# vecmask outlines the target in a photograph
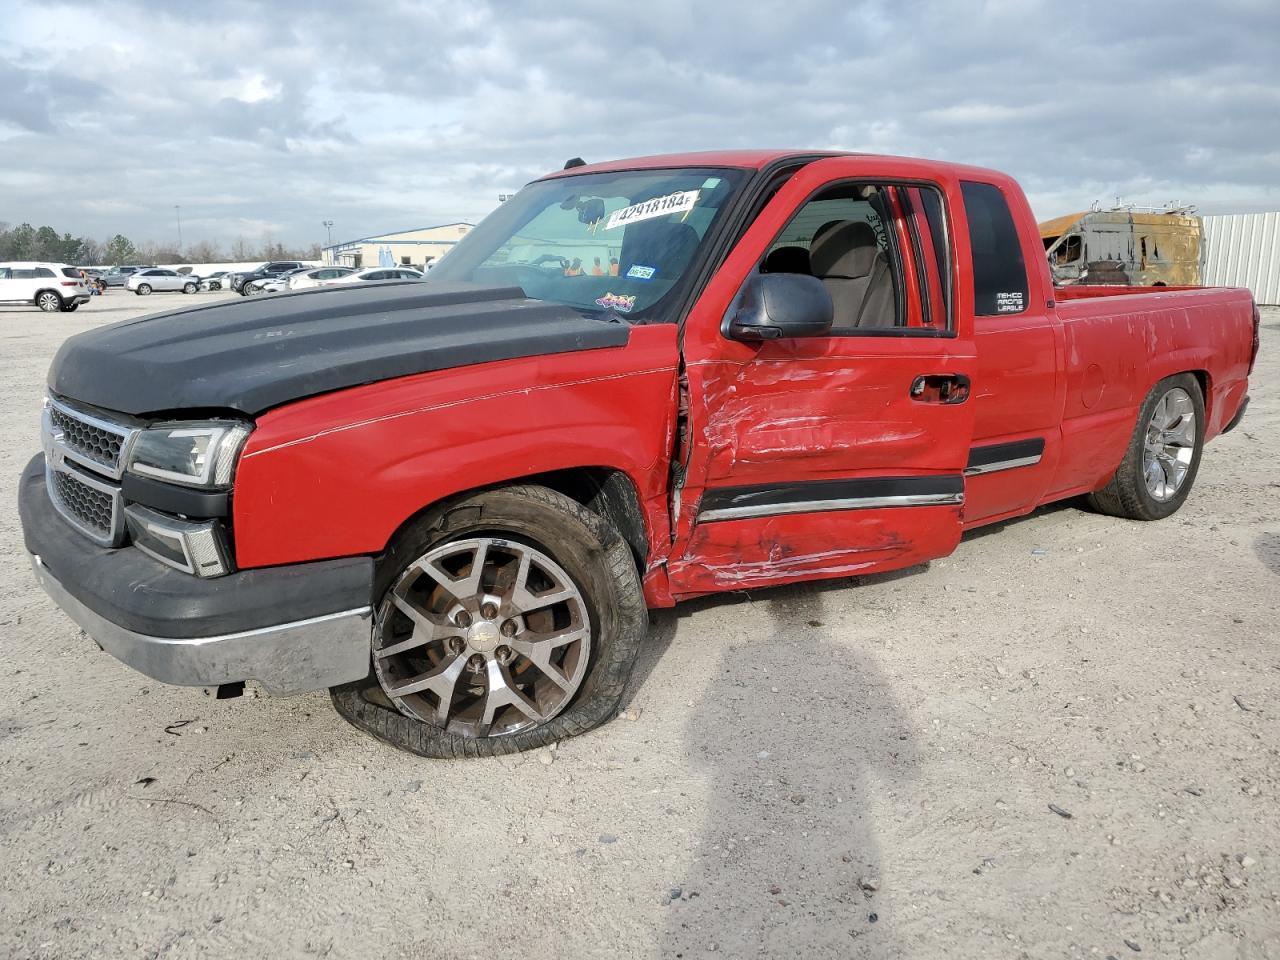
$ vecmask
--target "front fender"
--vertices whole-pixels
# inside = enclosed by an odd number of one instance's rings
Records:
[[[233,496],[233,527],[237,566],[247,568],[380,552],[400,525],[426,506],[462,492],[549,471],[580,467],[608,467],[626,473],[645,506],[664,499],[676,406],[677,351],[674,325],[632,328],[627,346],[495,362],[402,378],[336,392],[286,405],[261,417],[238,465]]]

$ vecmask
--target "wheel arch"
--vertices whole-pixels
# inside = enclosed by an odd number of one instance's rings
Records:
[[[31,299],[32,305],[38,305],[40,297],[46,293],[53,293],[61,302],[66,302],[60,291],[55,288],[44,287],[35,291]]]
[[[447,496],[425,504],[401,522],[388,538],[382,552],[386,551],[402,533],[428,511],[446,503],[484,491],[517,485],[541,485],[553,490],[584,506],[608,520],[628,544],[639,573],[643,575],[650,550],[649,531],[636,484],[624,470],[607,466],[577,466],[523,475],[454,492]]]
[[[1207,435],[1209,426],[1213,422],[1214,406],[1212,399],[1212,379],[1207,369],[1191,369],[1186,372],[1195,378],[1200,387],[1205,414],[1205,430]]]

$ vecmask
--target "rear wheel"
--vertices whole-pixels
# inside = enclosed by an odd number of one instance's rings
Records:
[[[142,296],[146,296],[151,294],[152,288],[149,284],[143,283],[136,288],[137,295]]]
[[[35,297],[35,302],[39,309],[45,312],[56,312],[63,309],[63,302],[60,296],[56,292],[50,291],[42,291]]]
[[[1153,389],[1142,406],[1134,432],[1122,463],[1105,488],[1089,496],[1090,504],[1100,512],[1129,519],[1142,520],[1164,519],[1176,512],[1189,495],[1198,471],[1203,444],[1205,412],[1202,392],[1198,381],[1189,373],[1161,380]]]
[[[483,756],[535,748],[604,723],[616,710],[648,623],[636,566],[627,543],[606,520],[567,497],[538,486],[515,486],[472,495],[432,511],[405,531],[383,559],[375,585],[381,593],[373,631],[373,669],[367,679],[331,691],[337,711],[354,725],[395,746],[428,757]]]
[[[63,312],[73,312],[81,305],[75,301],[65,302],[61,308]]]

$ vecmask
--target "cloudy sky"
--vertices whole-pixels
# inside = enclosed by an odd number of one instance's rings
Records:
[[[697,3],[510,3],[380,0],[375,4],[102,2],[40,4],[0,0],[0,221],[44,223],[81,235],[175,240],[175,203],[181,206],[183,241],[258,239],[267,231],[289,244],[324,241],[323,219],[335,220],[334,240],[485,215],[504,193],[577,154],[591,160],[678,150],[747,146],[830,148],[932,157],[997,167],[1019,176],[1041,219],[1121,196],[1138,203],[1192,202],[1208,212],[1280,208],[1280,4],[1275,0],[1039,3],[1034,0],[993,0],[987,3],[703,0]]]

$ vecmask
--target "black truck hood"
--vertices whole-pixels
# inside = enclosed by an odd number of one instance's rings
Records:
[[[75,401],[135,416],[182,410],[236,410],[252,416],[292,400],[369,382],[490,361],[625,345],[629,335],[627,326],[585,317],[568,307],[527,299],[520,288],[490,288],[460,283],[408,281],[345,286],[196,307],[122,322],[74,336],[63,343],[50,368],[48,383],[52,392]]]

